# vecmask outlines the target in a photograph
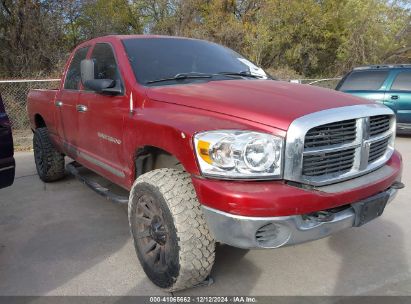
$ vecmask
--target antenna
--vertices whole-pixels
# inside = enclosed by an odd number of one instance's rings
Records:
[[[130,113],[133,114],[134,112],[134,103],[133,98],[133,94],[131,91],[130,96],[130,101],[129,99],[130,107]]]

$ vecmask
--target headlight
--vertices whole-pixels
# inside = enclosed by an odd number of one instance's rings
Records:
[[[210,176],[228,178],[251,179],[257,179],[261,178],[268,179],[281,178],[282,170],[283,146],[283,138],[268,134],[250,131],[222,130],[220,131],[210,131],[197,134],[194,137],[194,142],[197,158],[203,175]]]

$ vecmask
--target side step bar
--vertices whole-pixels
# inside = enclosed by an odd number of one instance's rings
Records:
[[[78,169],[83,167],[81,165],[76,162],[70,162],[66,167],[67,171],[93,190],[97,193],[114,203],[123,204],[128,204],[128,197],[118,195],[110,191],[109,189],[102,186],[98,183],[89,179],[81,174]]]

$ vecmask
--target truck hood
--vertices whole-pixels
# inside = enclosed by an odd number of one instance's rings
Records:
[[[287,130],[292,121],[307,114],[332,108],[362,104],[373,103],[364,99],[339,92],[308,85],[294,84],[280,81],[264,80],[225,80],[183,85],[162,86],[147,88],[147,94],[150,99],[170,103],[216,112],[260,123],[280,129]]]

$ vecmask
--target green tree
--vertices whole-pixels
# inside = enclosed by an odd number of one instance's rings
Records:
[[[355,66],[364,64],[390,62],[411,62],[411,6],[408,0],[207,0],[10,0],[0,0],[0,76],[26,76],[51,74],[61,69],[61,65],[70,50],[79,43],[94,37],[110,34],[133,34],[137,33],[175,35],[204,39],[223,44],[243,54],[259,65],[281,72],[282,78],[287,73],[291,76],[300,75],[311,77],[340,75]]]
[[[409,18],[409,13],[400,7],[388,4],[384,1],[372,0],[346,0],[343,8],[341,26],[342,30],[339,41],[339,46],[337,50],[336,71],[345,71],[354,66],[365,64],[377,64],[384,60],[388,54],[399,48],[404,42],[405,37],[396,37],[397,33],[404,29]]]
[[[62,60],[62,50],[64,50],[64,42],[63,23],[58,17],[58,6],[56,1],[46,1],[5,0],[1,0],[0,5],[0,77],[20,77],[49,75],[53,74],[55,66]]]
[[[143,27],[139,14],[134,5],[133,5],[127,0],[95,0],[84,3],[81,11],[81,15],[76,22],[78,28],[77,35],[83,40],[110,34],[125,34],[142,33]]]

